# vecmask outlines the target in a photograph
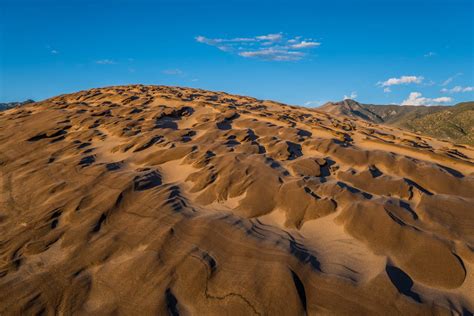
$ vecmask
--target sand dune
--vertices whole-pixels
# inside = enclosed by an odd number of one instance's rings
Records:
[[[0,112],[0,314],[51,314],[268,315],[377,315],[384,314],[448,315],[474,312],[474,148],[413,134],[402,130],[304,108],[251,98],[195,89],[136,85],[95,89],[62,96]]]

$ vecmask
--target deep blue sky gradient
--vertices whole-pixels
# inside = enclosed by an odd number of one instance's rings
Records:
[[[18,0],[0,0],[0,102],[16,101],[31,98],[38,100],[57,95],[100,86],[135,83],[188,86],[229,92],[302,105],[312,101],[311,105],[342,98],[356,91],[358,101],[369,103],[401,103],[412,92],[420,92],[425,98],[452,97],[452,103],[474,99],[474,92],[440,92],[444,88],[474,86],[474,28],[473,22],[474,0],[443,0],[281,1],[232,1],[190,0],[160,1]],[[196,41],[198,35],[214,38],[252,37],[280,32],[288,37],[302,36],[320,42],[320,46],[308,51],[309,55],[299,61],[273,61],[242,57]],[[390,93],[384,92],[377,82],[409,75],[424,76],[422,83],[392,86]],[[448,84],[441,86],[450,77],[454,79]],[[434,56],[424,56],[433,51]]]

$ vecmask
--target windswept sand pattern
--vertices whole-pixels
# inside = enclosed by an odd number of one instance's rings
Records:
[[[382,314],[425,315],[470,314],[474,309],[474,149],[384,126],[269,101],[195,89],[136,85],[94,89],[57,97],[0,113],[0,314],[43,314],[210,315],[298,315],[305,314],[378,315]]]

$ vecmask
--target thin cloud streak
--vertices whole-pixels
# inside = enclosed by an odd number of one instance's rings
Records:
[[[110,59],[101,59],[103,60],[99,60],[95,61],[96,64],[105,65],[111,65],[116,64],[116,62]]]
[[[446,79],[441,85],[442,86],[446,86],[452,82],[455,78],[462,75],[462,73],[458,73]]]
[[[460,86],[456,86],[450,89],[444,88],[440,90],[441,92],[446,93],[457,93],[468,92],[472,92],[474,91],[474,87],[472,86],[468,86],[464,87]]]

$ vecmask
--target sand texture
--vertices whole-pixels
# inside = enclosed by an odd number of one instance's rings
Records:
[[[159,315],[436,315],[468,314],[474,310],[474,149],[374,123],[253,98],[186,88],[135,85],[95,89],[62,96],[0,112],[0,314]]]

